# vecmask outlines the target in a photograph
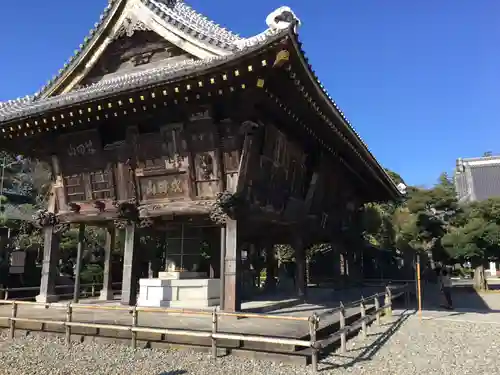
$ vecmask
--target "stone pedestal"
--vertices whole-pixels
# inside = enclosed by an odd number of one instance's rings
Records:
[[[159,272],[158,277],[158,279],[167,280],[181,280],[188,279],[205,279],[206,277],[206,273],[201,272],[181,271],[167,271],[163,272]]]
[[[490,276],[495,277],[496,277],[497,273],[496,263],[494,262],[490,262]]]
[[[140,279],[139,284],[140,288],[137,306],[151,307],[193,308],[191,309],[205,308],[219,305],[220,301],[220,279],[208,279],[204,273],[192,272],[172,272],[159,272],[159,278],[147,279]]]

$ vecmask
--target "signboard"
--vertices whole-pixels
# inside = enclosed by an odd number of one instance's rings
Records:
[[[59,151],[60,149],[59,156],[62,168],[65,175],[75,174],[87,170],[96,170],[103,169],[104,162],[103,152],[99,135],[98,130],[89,130],[80,132],[72,133],[61,136],[59,140],[60,144]]]
[[[187,174],[183,173],[181,174],[165,175],[161,176],[147,177],[142,178],[140,183],[141,187],[142,197],[146,200],[150,199],[173,198],[185,197],[187,190]]]

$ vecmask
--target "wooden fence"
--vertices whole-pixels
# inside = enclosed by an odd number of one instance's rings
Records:
[[[71,302],[66,304],[58,303],[43,303],[15,300],[0,300],[0,305],[12,305],[11,314],[9,318],[9,330],[10,338],[15,338],[16,322],[25,322],[56,325],[65,327],[65,336],[67,346],[71,344],[72,327],[82,327],[98,329],[106,329],[131,332],[131,348],[137,348],[137,333],[141,332],[171,335],[207,338],[211,339],[211,353],[213,357],[217,358],[217,340],[223,339],[289,345],[311,349],[311,354],[313,371],[316,372],[318,367],[318,354],[324,349],[340,341],[341,352],[346,352],[347,335],[351,332],[361,329],[362,335],[367,337],[367,325],[375,320],[379,324],[383,314],[392,315],[392,301],[404,294],[407,305],[408,303],[410,289],[408,284],[394,288],[386,287],[385,292],[374,294],[366,298],[361,299],[318,314],[314,313],[308,317],[257,314],[253,313],[229,313],[215,310],[211,311],[157,308],[113,306],[102,306],[78,304]],[[229,317],[291,321],[301,321],[309,325],[309,340],[304,340],[271,336],[229,333],[219,331],[218,326],[219,317]],[[197,316],[212,316],[212,329],[205,331],[186,329],[154,328],[138,326],[138,316],[140,312],[150,312]],[[81,310],[118,311],[128,311],[131,315],[130,325],[103,324],[74,321],[73,311],[77,309]],[[18,309],[19,305],[38,305],[47,308],[66,309],[66,320],[54,320],[18,317]],[[327,337],[322,339],[316,339],[320,321],[331,314],[339,314],[340,322],[340,329]],[[359,307],[360,318],[349,325],[346,324],[346,309]],[[367,305],[373,303],[374,309],[367,309]],[[382,297],[384,301],[380,304]],[[370,310],[370,315],[366,312]]]
[[[0,297],[2,294],[4,300],[33,300],[37,297],[32,295],[28,296],[9,298],[13,293],[22,292],[36,292],[40,290],[39,286],[35,287],[28,287],[6,288],[0,288]],[[102,283],[91,283],[87,284],[80,284],[80,296],[87,297],[94,297],[98,295],[98,290],[95,288],[101,287],[105,284]],[[74,284],[69,284],[67,285],[56,285],[54,290],[68,289],[72,289],[71,293],[61,293],[56,295],[59,297],[74,297]],[[122,282],[116,282],[111,284],[114,286],[121,286]]]

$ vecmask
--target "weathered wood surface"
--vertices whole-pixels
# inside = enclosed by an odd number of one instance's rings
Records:
[[[270,319],[258,319],[254,318],[242,319],[235,319],[231,317],[219,317],[219,324],[218,329],[222,332],[249,334],[261,334],[292,338],[299,338],[307,336],[309,332],[308,322]],[[211,331],[211,315],[201,316],[157,313],[153,312],[139,312],[138,325],[147,327],[181,329],[187,329]],[[103,324],[116,324],[131,325],[132,316],[126,311],[118,311],[80,310],[76,308],[73,311],[73,321],[93,322]],[[18,317],[25,318],[47,319],[64,321],[66,317],[65,308],[57,309],[47,309],[29,306],[21,306],[18,310]],[[330,309],[318,305],[304,304],[292,308],[277,310],[272,313],[286,316],[309,317],[315,312],[319,314]],[[334,313],[323,318],[320,322],[319,329],[339,323],[339,313]],[[8,327],[8,319],[12,307],[8,306],[0,306],[0,327]],[[346,309],[346,317],[358,314],[360,306]],[[30,330],[36,330],[33,326]],[[40,324],[36,325],[41,328]]]
[[[102,132],[97,129],[71,133],[58,137],[59,153],[53,159],[54,169],[58,183],[59,214],[69,221],[85,221],[84,217],[70,214],[71,210],[78,214],[97,215],[106,221],[113,217],[116,210],[113,206],[113,201],[121,202],[136,198],[143,207],[142,214],[146,216],[155,216],[175,213],[180,214],[208,214],[208,208],[219,192],[226,188],[231,190],[235,188],[240,155],[238,124],[228,121],[216,123],[208,110],[194,113],[187,121],[162,125],[154,122],[138,127],[130,127],[122,134],[123,140]],[[95,200],[104,203],[103,213],[95,209]]]

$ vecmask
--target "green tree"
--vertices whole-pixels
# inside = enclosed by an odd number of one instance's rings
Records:
[[[461,212],[458,214],[453,226],[450,227],[448,233],[444,237],[442,242],[444,248],[452,258],[458,261],[470,261],[475,270],[474,275],[474,287],[480,290],[487,289],[487,283],[484,266],[485,262],[490,259],[497,259],[500,255],[500,197],[479,202],[475,202],[463,207]]]
[[[429,260],[431,268],[435,268],[435,260],[443,260],[445,254],[439,250],[441,249],[441,240],[446,233],[460,211],[457,201],[453,181],[444,173],[439,176],[438,182],[432,189],[425,189],[412,187],[408,189],[408,196],[405,206],[407,210],[406,215],[400,215],[400,219],[405,216],[405,220],[399,223],[399,228],[398,241],[403,241],[416,251],[421,251],[425,252]]]

